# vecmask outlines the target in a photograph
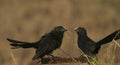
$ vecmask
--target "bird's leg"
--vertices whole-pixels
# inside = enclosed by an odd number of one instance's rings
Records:
[[[49,54],[47,55],[52,62],[55,62],[54,57],[52,54]]]
[[[47,55],[53,58],[55,57],[55,56],[51,54]]]
[[[56,56],[52,55],[52,52],[47,55],[48,56],[49,56],[53,58]]]
[[[38,62],[37,63],[41,65],[42,65],[42,59],[38,59]]]
[[[32,62],[35,63],[42,65],[42,59],[37,59]]]
[[[53,57],[52,55],[48,55],[49,59],[53,62],[54,62]]]
[[[88,62],[87,58],[83,55],[82,54],[79,58],[81,62],[85,63]]]

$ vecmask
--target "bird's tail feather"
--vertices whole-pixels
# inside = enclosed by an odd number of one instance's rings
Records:
[[[99,49],[100,49],[101,45],[111,42],[113,39],[116,40],[120,39],[120,30],[118,30],[110,34],[101,40],[97,42],[95,48],[96,46],[96,48],[93,53],[96,53],[94,54],[98,53]]]
[[[98,41],[96,45],[99,46],[100,46],[107,43],[111,42],[113,39],[116,40],[120,39],[120,30],[118,30],[116,31],[102,39],[103,40]]]
[[[12,43],[9,44],[14,47],[11,49],[22,48],[36,48],[37,46],[37,44],[35,43],[23,42],[11,39],[7,38],[8,41]]]

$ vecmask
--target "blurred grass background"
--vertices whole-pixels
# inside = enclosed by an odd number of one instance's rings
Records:
[[[35,65],[31,63],[31,59],[33,56],[35,52],[35,50],[33,49],[23,49],[11,50],[10,48],[9,42],[5,40],[7,39],[5,38],[10,38],[23,41],[33,42],[39,40],[41,36],[48,32],[55,27],[55,26],[60,25],[66,26],[69,31],[65,33],[62,46],[61,48],[72,56],[74,57],[78,57],[80,54],[80,52],[78,48],[77,47],[77,36],[75,32],[74,33],[74,28],[80,26],[85,27],[87,30],[88,34],[94,41],[98,41],[106,36],[111,33],[120,28],[120,0],[0,0],[0,42],[1,40],[0,47],[0,65],[15,65],[10,55],[10,52],[12,51],[19,65]],[[106,59],[107,53],[107,49],[109,48],[110,44],[103,45],[98,56],[101,63],[107,62],[107,60],[112,60],[110,59]],[[120,54],[119,50],[120,50],[118,47],[117,49],[114,55],[115,55],[115,65],[120,64],[120,59],[119,54]],[[55,55],[65,57],[69,57],[63,53],[59,50],[56,50],[53,54]],[[112,49],[114,48],[110,48],[112,55]]]

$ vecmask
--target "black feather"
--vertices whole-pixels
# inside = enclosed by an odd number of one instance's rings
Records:
[[[78,46],[87,56],[92,57],[94,57],[97,53],[98,55],[98,53],[100,49],[101,45],[111,42],[114,38],[116,40],[120,39],[120,30],[118,30],[112,33],[101,40],[97,42],[95,42],[92,40],[87,36],[87,32],[86,32],[85,28],[81,27],[78,28],[74,31],[76,31],[78,35]]]
[[[12,43],[9,45],[17,47],[18,46],[24,48],[30,48],[34,47],[36,49],[36,53],[32,60],[33,60],[44,57],[46,55],[48,55],[52,53],[55,49],[60,48],[62,42],[63,36],[63,35],[66,30],[63,26],[56,26],[51,32],[47,33],[41,37],[41,39],[36,42],[32,43],[18,41],[10,39],[6,39],[10,42]]]

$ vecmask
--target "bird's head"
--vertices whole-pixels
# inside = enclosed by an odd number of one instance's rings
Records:
[[[50,34],[56,38],[54,39],[60,40],[61,41],[63,37],[64,32],[68,30],[62,26],[57,26],[48,34]]]
[[[64,27],[62,26],[57,26],[51,31],[54,32],[64,32],[68,30]]]
[[[74,29],[77,33],[79,35],[87,35],[86,31],[84,27],[78,27]]]

